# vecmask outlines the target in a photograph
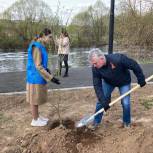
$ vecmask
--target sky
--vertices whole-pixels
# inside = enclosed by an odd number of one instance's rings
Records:
[[[90,5],[93,5],[97,0],[42,0],[45,2],[50,6],[52,10],[55,10],[57,7],[58,1],[60,1],[61,5],[59,5],[65,8],[63,9],[69,9],[69,10],[73,9],[74,13],[79,11],[81,9]],[[0,12],[4,11],[4,10],[10,6],[16,1],[18,0],[0,0]],[[111,0],[102,0],[104,3],[105,4],[108,6],[109,6]]]
[[[68,20],[68,24],[70,22],[74,15],[78,13],[81,10],[86,8],[91,5],[94,5],[95,4],[97,0],[42,0],[47,4],[49,5],[53,12],[57,12],[57,7],[59,4],[60,1],[60,10],[59,10],[62,15],[63,24],[66,24]],[[2,12],[9,7],[15,2],[18,0],[0,0],[0,13]],[[110,5],[110,1],[112,0],[101,0],[108,8]]]

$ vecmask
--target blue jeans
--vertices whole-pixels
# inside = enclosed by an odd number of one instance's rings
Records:
[[[121,102],[123,110],[123,123],[127,125],[131,123],[131,117],[130,102],[130,95],[128,95],[122,99]],[[103,90],[105,97],[112,99],[111,98],[111,94],[113,91],[115,87],[112,86],[104,81],[103,82]],[[119,87],[120,96],[121,95],[122,95],[131,89],[131,85],[129,84],[127,85],[126,85]],[[102,119],[103,113],[101,113],[96,116],[95,117],[94,122],[95,124],[99,124],[100,123]],[[102,108],[103,107],[101,103],[99,102],[97,102],[96,107],[95,113],[96,112]]]

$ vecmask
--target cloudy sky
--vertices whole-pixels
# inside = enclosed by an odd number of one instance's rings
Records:
[[[97,0],[42,0],[45,2],[53,9],[51,10],[55,10],[57,7],[58,1],[60,1],[61,5],[59,6],[63,6],[66,9],[72,9],[76,11],[76,12],[80,9],[87,6],[94,4]],[[1,12],[10,6],[16,1],[18,0],[0,0],[0,12]],[[110,3],[110,0],[102,0],[108,7]]]
[[[60,14],[62,14],[63,23],[64,25],[67,21],[67,20],[70,22],[74,15],[78,13],[81,10],[91,5],[95,4],[97,0],[42,0],[45,2],[49,5],[53,12],[57,12],[57,7],[59,4],[60,1]],[[9,7],[15,2],[19,0],[0,0],[0,13],[2,12]],[[101,0],[105,5],[109,7],[110,5],[110,1],[112,0]],[[69,17],[69,20],[68,19]]]

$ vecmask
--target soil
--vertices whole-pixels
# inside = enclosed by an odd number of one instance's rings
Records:
[[[104,116],[103,121],[99,128],[93,131],[87,127],[79,128],[75,128],[75,123],[81,119],[86,115],[94,113],[96,99],[95,94],[93,89],[83,89],[67,91],[52,91],[48,93],[48,102],[45,104],[40,106],[39,109],[41,115],[50,118],[47,127],[30,127],[31,117],[30,108],[25,99],[25,95],[0,96],[0,152],[3,153],[111,153],[153,153],[153,108],[153,96],[152,91],[153,85],[147,85],[147,86],[138,90],[131,94],[131,102],[132,124],[130,128],[122,128],[122,108],[120,102],[116,103]],[[119,95],[117,90],[114,91],[112,99],[116,99]]]

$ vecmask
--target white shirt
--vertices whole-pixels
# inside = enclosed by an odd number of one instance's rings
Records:
[[[63,37],[65,38],[60,38],[57,40],[58,50],[58,54],[69,54],[70,50],[70,41],[68,37]]]

